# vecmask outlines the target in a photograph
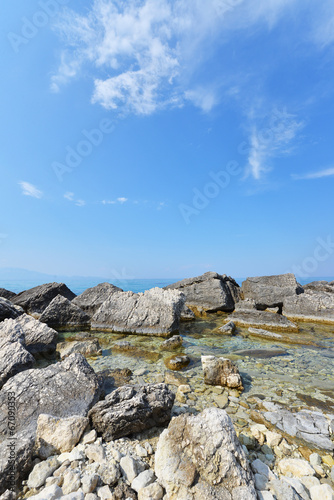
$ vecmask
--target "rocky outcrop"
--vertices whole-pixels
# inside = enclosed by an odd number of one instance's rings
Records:
[[[334,293],[334,282],[328,282],[323,280],[321,281],[314,281],[307,284],[303,286],[305,292],[307,290],[311,290],[319,292],[325,292]]]
[[[56,283],[52,283],[44,284],[22,292],[15,296],[12,300],[13,303],[20,306],[28,313],[36,316],[40,315],[57,295],[61,295],[69,300],[73,300],[76,296],[64,283]]]
[[[14,438],[20,447],[17,456],[17,470],[21,477],[25,474],[30,464],[37,425],[37,420],[40,414],[44,413],[63,418],[75,415],[85,416],[90,408],[97,402],[100,392],[100,386],[98,377],[82,355],[74,354],[62,362],[54,364],[42,369],[30,369],[16,375],[7,381],[0,392],[0,494],[7,488],[9,477],[8,472],[10,465],[7,450],[7,438]],[[13,393],[15,398],[13,402],[16,409],[14,430],[10,431],[7,418],[8,412],[8,399]],[[15,436],[10,436],[8,432],[15,432]]]
[[[285,315],[289,318],[301,321],[311,321],[329,323],[334,323],[334,293],[319,291],[312,289],[306,289],[304,294],[293,297],[289,297],[284,300],[283,313]]]
[[[56,328],[69,327],[74,327],[79,328],[88,326],[90,322],[90,316],[83,311],[77,306],[73,304],[66,298],[60,295],[55,297],[44,311],[40,317],[40,321],[46,323],[48,326]]]
[[[253,310],[244,310],[242,311],[235,311],[225,320],[226,322],[233,321],[235,325],[268,329],[269,330],[291,332],[298,332],[298,326],[294,323],[288,320],[285,316],[275,313],[265,311]]]
[[[122,289],[109,283],[105,282],[93,287],[86,290],[80,295],[73,299],[72,304],[76,305],[91,317],[95,314],[95,313],[108,298],[113,294],[117,292],[122,292]]]
[[[14,321],[22,328],[25,338],[25,345],[28,351],[32,354],[49,353],[55,350],[59,333],[53,329],[42,323],[31,316],[24,314]]]
[[[24,313],[22,312],[24,312],[22,308],[14,305],[8,299],[2,298],[0,296],[0,322],[6,319],[14,319],[18,317]]]
[[[110,441],[157,426],[162,426],[167,425],[171,417],[171,411],[174,401],[174,395],[165,384],[151,384],[144,386],[124,386],[119,388],[107,396],[105,400],[97,403],[89,412],[89,416],[96,431],[101,434],[106,441]]]
[[[213,408],[205,410],[197,416],[182,415],[173,419],[166,430],[160,436],[155,457],[155,472],[159,482],[166,490],[168,500],[178,500],[199,499],[212,500],[217,499],[240,500],[257,500],[252,472],[249,467],[245,454],[238,440],[231,419],[224,410]]]
[[[304,291],[302,287],[298,284],[294,275],[289,273],[287,274],[272,276],[265,276],[248,278],[242,283],[241,292],[243,299],[254,299],[257,309],[263,310],[269,307],[282,307],[285,298],[292,296],[296,296]]]
[[[230,388],[235,388],[239,390],[243,390],[243,386],[242,379],[239,372],[238,368],[231,360],[224,358],[218,358],[214,356],[202,356],[201,359],[204,376],[204,380],[205,384],[211,385],[226,386]]]
[[[117,292],[112,295],[105,301],[92,318],[92,329],[120,332],[136,333],[146,335],[168,336],[169,334],[177,331],[179,326],[180,316],[184,303],[184,295],[176,290],[163,290],[159,288],[155,288],[142,293],[136,294],[132,292]]]
[[[62,359],[74,353],[80,353],[86,357],[100,355],[102,354],[102,350],[100,345],[97,339],[92,340],[82,341],[62,342],[57,345],[57,350],[60,354],[61,359]]]
[[[15,293],[8,290],[4,288],[0,288],[0,297],[4,298],[8,300],[10,300],[17,295]]]
[[[240,287],[233,279],[224,275],[220,275],[214,272],[209,272],[197,277],[183,280],[167,286],[165,290],[179,290],[185,294],[186,298],[186,305],[200,312],[205,311],[209,312],[222,311],[228,312],[233,311],[235,304],[239,299],[239,293]]]

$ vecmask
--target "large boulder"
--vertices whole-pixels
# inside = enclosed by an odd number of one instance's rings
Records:
[[[107,282],[98,285],[94,287],[86,289],[85,291],[74,299],[71,303],[76,305],[91,317],[92,317],[99,308],[110,296],[116,292],[122,292],[122,289],[111,284]]]
[[[22,314],[15,321],[23,330],[25,338],[25,345],[28,351],[33,354],[49,353],[55,350],[57,342],[58,334],[54,329],[50,328],[45,324],[26,314]]]
[[[132,292],[117,292],[113,294],[105,301],[92,318],[91,329],[120,332],[136,333],[146,335],[151,335],[166,336],[178,330],[181,312],[184,305],[184,295],[176,290],[164,290],[160,288],[154,288],[142,293],[136,294]]]
[[[288,318],[303,321],[311,321],[329,323],[334,323],[334,293],[314,290],[309,288],[305,290],[305,293],[294,297],[289,297],[284,300],[283,312]]]
[[[73,304],[66,298],[58,294],[51,302],[41,315],[40,317],[40,321],[47,324],[50,327],[60,328],[63,327],[75,327],[79,328],[88,326],[90,323],[90,316],[80,309],[77,305]]]
[[[214,356],[202,356],[201,359],[204,377],[205,384],[219,386],[226,386],[230,388],[235,388],[239,390],[243,390],[243,386],[242,379],[239,372],[238,367],[231,360],[224,358],[218,358]]]
[[[233,321],[235,325],[243,327],[249,326],[259,328],[264,328],[270,330],[279,331],[294,332],[298,332],[299,330],[298,326],[294,323],[290,321],[284,316],[280,314],[264,311],[254,310],[248,309],[250,310],[244,310],[236,311],[229,315],[225,320],[225,322]]]
[[[96,431],[101,434],[106,441],[110,441],[157,426],[163,426],[169,423],[171,416],[171,412],[175,396],[168,388],[166,384],[151,384],[144,386],[133,386],[127,385],[119,388],[107,396],[105,400],[97,403],[89,412],[89,416]]]
[[[290,273],[287,274],[270,276],[253,277],[248,278],[242,283],[241,292],[243,299],[254,299],[257,310],[258,308],[263,310],[269,307],[282,307],[285,298],[292,296],[296,297],[299,294],[303,292],[303,288],[298,284],[294,275]]]
[[[52,283],[44,284],[22,292],[15,296],[12,300],[13,303],[20,306],[28,313],[36,316],[40,315],[57,295],[61,295],[69,300],[73,300],[76,296],[64,283]]]
[[[17,295],[15,293],[4,288],[0,288],[0,297],[6,298],[6,299],[10,300]]]
[[[183,415],[172,419],[167,429],[160,435],[155,456],[155,472],[159,482],[166,490],[168,500],[186,500],[195,499],[216,500],[220,499],[229,500],[257,500],[253,476],[243,450],[236,435],[231,419],[223,409],[210,408],[195,416]]]
[[[7,299],[0,297],[0,321],[2,321],[6,319],[14,319],[20,316],[24,312],[22,308],[18,306],[12,304],[12,302]]]
[[[40,414],[44,413],[63,418],[75,415],[86,416],[88,411],[98,400],[100,393],[100,383],[98,377],[82,355],[74,354],[62,361],[42,369],[30,369],[16,375],[7,381],[0,392],[0,494],[8,487],[10,464],[10,458],[8,452],[8,439],[13,439],[19,447],[20,455],[16,454],[18,476],[23,477],[31,463],[32,450],[36,436],[37,420]],[[9,399],[11,400],[12,410],[14,414],[12,427],[8,426]]]
[[[323,280],[321,281],[314,281],[309,283],[305,285],[303,285],[304,291],[309,290],[311,290],[321,292],[325,292],[334,293],[334,282],[328,282]]]
[[[165,290],[178,290],[184,293],[186,297],[186,305],[200,312],[207,311],[207,312],[224,311],[228,312],[233,311],[235,304],[239,299],[239,293],[240,287],[232,278],[213,272],[208,272],[200,276],[193,278],[185,279],[165,287]]]

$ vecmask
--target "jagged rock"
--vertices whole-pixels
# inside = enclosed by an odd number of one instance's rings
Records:
[[[63,327],[67,326],[72,327],[84,327],[90,324],[90,317],[77,306],[73,304],[66,298],[60,295],[55,297],[44,311],[40,317],[40,321],[45,323],[53,327]]]
[[[10,300],[17,295],[13,292],[3,288],[0,288],[0,297],[4,298],[8,300]]]
[[[92,328],[99,330],[145,334],[151,335],[166,336],[178,330],[181,311],[183,307],[185,298],[182,293],[172,290],[165,291],[159,288],[154,288],[143,293],[136,294],[132,292],[115,292],[110,298],[105,301],[92,318]]]
[[[204,381],[206,384],[213,385],[226,386],[230,388],[235,388],[239,390],[243,390],[243,385],[241,377],[239,371],[237,367],[231,360],[224,358],[218,358],[214,356],[202,356],[201,358],[202,366],[204,374]]]
[[[5,440],[3,439],[3,435],[0,434],[0,460],[0,494],[4,492],[7,488],[11,488],[11,480],[15,478],[17,480],[26,476],[26,475],[31,468],[34,442],[34,438],[29,431],[25,430],[18,433],[14,431],[14,436],[10,436]],[[12,451],[15,458],[15,464],[10,458],[10,452]],[[7,421],[7,417],[1,416],[3,424]],[[11,441],[9,437],[14,437],[16,440]]]
[[[22,308],[15,305],[10,301],[8,299],[2,298],[0,296],[0,321],[2,321],[6,319],[14,319],[20,316],[24,312]]]
[[[208,272],[200,276],[183,280],[167,286],[166,285],[165,290],[179,290],[185,294],[186,298],[186,305],[196,309],[200,312],[203,311],[233,311],[235,304],[239,299],[239,285],[232,278],[213,272]]]
[[[283,314],[289,318],[301,321],[310,321],[330,323],[334,323],[334,293],[318,291],[311,289],[306,289],[304,294],[293,297],[289,297],[284,300]]]
[[[243,299],[254,299],[257,309],[265,309],[269,307],[282,307],[284,299],[290,296],[296,296],[304,291],[302,287],[298,284],[294,275],[290,273],[286,274],[273,276],[266,276],[247,278],[242,284],[241,291]]]
[[[70,300],[74,299],[76,296],[64,283],[53,283],[44,284],[22,292],[15,296],[12,300],[13,303],[22,307],[26,312],[37,316],[43,312],[54,298],[58,295],[60,295]]]
[[[180,317],[181,321],[191,321],[195,319],[195,313],[188,307],[184,304],[184,305],[181,311],[181,315]]]
[[[31,316],[26,314],[22,314],[19,318],[14,321],[21,326],[24,333],[25,339],[25,344],[27,349],[31,354],[44,353],[49,353],[55,350],[57,342],[58,337],[58,333],[53,329],[42,323]]]
[[[179,335],[175,335],[169,339],[168,339],[161,343],[160,349],[165,350],[173,350],[181,346],[182,346],[183,340],[181,336]]]
[[[110,296],[116,292],[122,292],[122,289],[109,283],[105,282],[93,287],[86,290],[80,295],[73,299],[72,304],[76,305],[91,317],[92,317],[95,313],[100,307]]]
[[[31,472],[28,478],[27,485],[30,488],[28,489],[39,488],[44,485],[46,480],[60,465],[60,463],[56,457],[50,457],[49,459],[41,462],[37,463]]]
[[[182,415],[173,419],[166,430],[160,435],[155,456],[155,472],[161,485],[166,489],[168,500],[187,500],[191,498],[210,500],[216,499],[251,500],[257,499],[252,472],[249,467],[245,454],[237,438],[231,419],[223,409],[210,408],[195,416]]]
[[[17,401],[16,409],[15,432],[20,448],[17,457],[18,464],[17,471],[22,478],[30,464],[36,433],[37,421],[40,414],[44,413],[63,418],[75,415],[85,416],[90,408],[98,401],[100,390],[99,380],[95,373],[81,354],[73,354],[62,362],[54,364],[42,369],[30,369],[16,375],[7,381],[0,392],[0,494],[5,490],[8,484],[8,471],[10,466],[8,461],[7,446],[6,440],[9,435],[10,430],[7,423],[8,399],[10,393],[14,393]],[[24,433],[23,438],[19,433]]]
[[[83,433],[89,422],[87,418],[83,416],[75,416],[64,418],[54,417],[48,414],[40,414],[37,421],[37,425],[35,449],[36,454],[42,459],[46,459],[51,456],[60,454],[64,452],[71,452],[79,441]]]
[[[329,282],[322,280],[324,281],[314,281],[303,286],[304,290],[304,291],[309,290],[311,290],[319,292],[325,292],[334,293],[334,282]]]
[[[234,332],[235,334],[236,326],[233,321],[230,321],[223,326],[219,328],[219,330],[220,332],[225,334],[226,335],[233,335]]]
[[[170,421],[172,408],[175,396],[168,388],[165,384],[150,384],[145,386],[124,386],[117,389],[106,397],[106,399],[97,403],[89,412],[89,416],[96,431],[101,434],[105,440],[109,441],[154,427],[166,425]]]
[[[23,341],[11,341],[0,337],[0,388],[12,377],[18,373],[32,368],[35,362],[34,358],[26,349]]]
[[[284,316],[278,314],[265,311],[255,310],[251,310],[247,311],[242,311],[234,312],[227,317],[226,322],[232,321],[238,326],[254,326],[254,327],[277,331],[298,332],[299,330],[297,325],[290,321]]]
[[[80,353],[85,356],[91,356],[98,355],[102,354],[102,350],[98,340],[94,339],[95,340],[80,341],[64,342],[57,344],[57,352],[58,350],[62,359],[76,352]]]

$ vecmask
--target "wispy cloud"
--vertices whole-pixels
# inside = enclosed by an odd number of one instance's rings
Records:
[[[101,203],[104,205],[113,205],[119,203],[119,204],[123,204],[128,201],[128,198],[123,197],[119,197],[115,200],[103,200]]]
[[[75,203],[76,206],[82,207],[86,205],[86,202],[84,200],[78,199],[80,200],[76,200]]]
[[[77,206],[82,207],[86,205],[86,201],[81,199],[75,199],[75,194],[72,192],[67,192],[63,195],[64,197],[64,198],[71,202],[72,202]]]
[[[303,180],[318,179],[327,177],[334,176],[334,167],[330,167],[330,168],[323,169],[319,171],[312,172],[300,175],[294,174],[292,174],[292,178],[296,180]]]
[[[70,201],[73,201],[74,197],[74,193],[70,192],[66,192],[64,195],[64,198]]]
[[[33,197],[39,199],[43,196],[43,193],[37,187],[30,183],[24,181],[20,181],[19,184],[21,186],[23,195]]]

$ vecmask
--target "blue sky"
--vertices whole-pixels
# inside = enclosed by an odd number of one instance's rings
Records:
[[[0,6],[2,76],[0,80],[0,162],[1,176],[0,267],[19,267],[54,274],[132,277],[188,277],[212,270],[238,277],[294,271],[297,275],[334,276],[333,180],[334,64],[334,3],[329,0],[201,0],[13,0]]]

